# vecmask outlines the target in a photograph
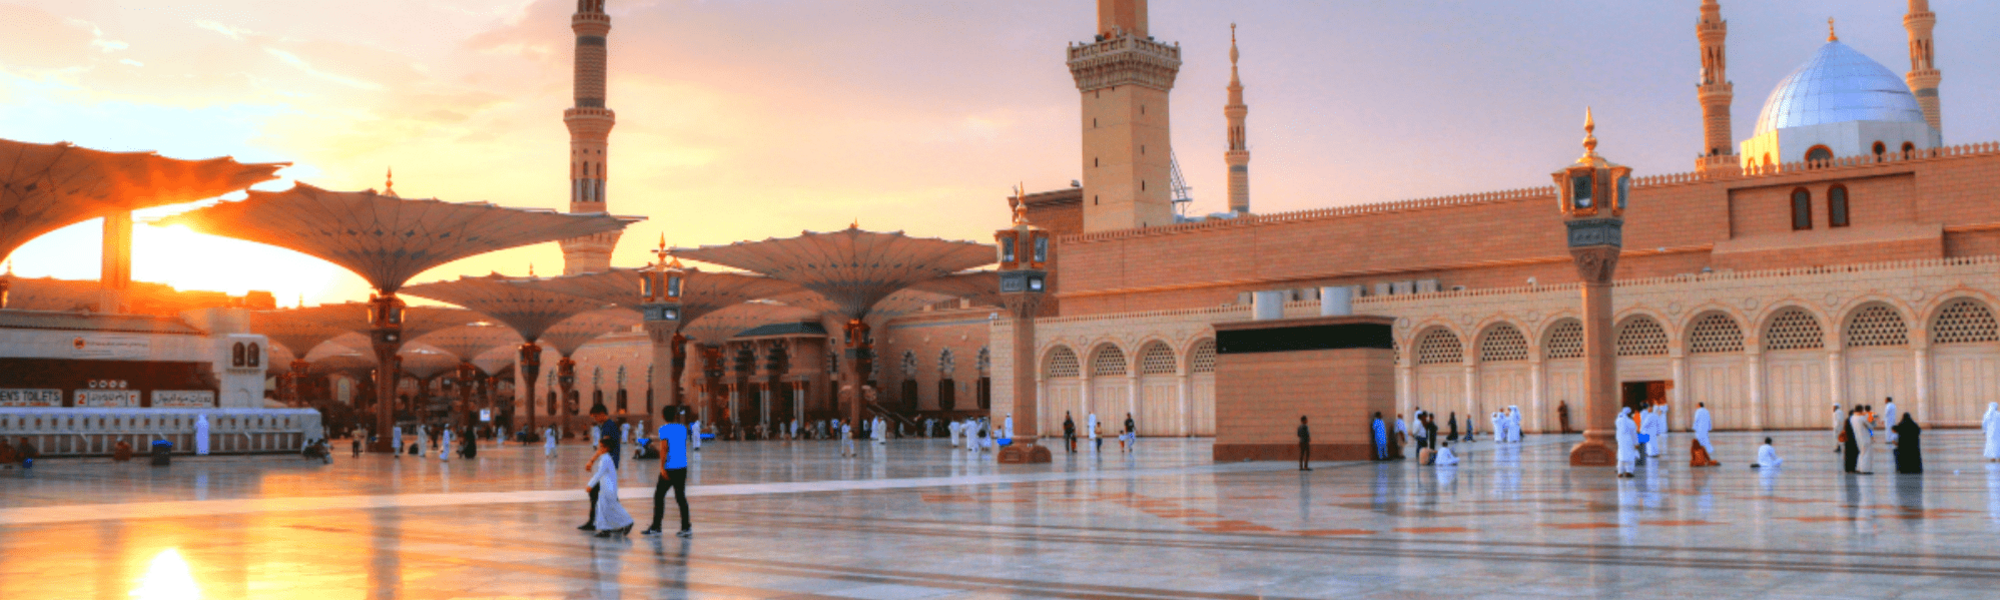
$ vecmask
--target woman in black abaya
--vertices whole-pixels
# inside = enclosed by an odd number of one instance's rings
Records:
[[[1894,456],[1898,474],[1923,474],[1921,442],[1921,428],[1913,419],[1910,414],[1906,412],[1899,423],[1894,426],[1897,438]]]
[[[1856,433],[1852,425],[1852,418],[1842,420],[1842,443],[1844,463],[1844,472],[1851,474],[1857,473],[1860,454],[1860,447]]]

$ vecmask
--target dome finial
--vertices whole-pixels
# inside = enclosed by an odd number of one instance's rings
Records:
[[[1597,156],[1595,150],[1598,144],[1598,142],[1594,135],[1595,124],[1593,111],[1590,107],[1586,107],[1586,125],[1585,123],[1586,136],[1582,144],[1586,148],[1585,158]]]
[[[1835,42],[1839,41],[1837,36],[1836,27],[1835,29],[1836,22],[1834,17],[1829,17],[1828,21],[1829,33],[1828,42]]]
[[[1230,57],[1232,64],[1233,68],[1239,59],[1239,53],[1237,47],[1237,41],[1236,34],[1237,24],[1231,23],[1231,44]]]
[[[393,188],[393,167],[388,167],[385,180],[385,189],[383,195],[391,197],[398,197]]]

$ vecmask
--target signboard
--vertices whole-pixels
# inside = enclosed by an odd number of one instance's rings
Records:
[[[481,409],[479,412],[479,420],[482,422],[489,422],[492,420],[491,415],[491,409]]]
[[[136,407],[140,406],[140,392],[136,390],[118,389],[80,389],[75,391],[75,407],[106,407],[111,408]]]
[[[72,342],[72,358],[120,359],[143,359],[152,356],[151,338],[140,336],[124,336],[89,334],[75,337]]]
[[[207,390],[157,390],[152,392],[152,401],[151,406],[155,408],[212,408],[216,406],[215,392]]]
[[[9,407],[62,407],[62,394],[60,389],[0,389],[0,406]]]

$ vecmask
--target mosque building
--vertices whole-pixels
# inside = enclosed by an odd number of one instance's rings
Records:
[[[1208,436],[1215,434],[1215,324],[1252,320],[1260,303],[1291,317],[1320,314],[1320,299],[1350,298],[1353,313],[1394,317],[1397,409],[1484,415],[1518,405],[1527,431],[1558,431],[1563,407],[1580,407],[1584,388],[1578,275],[1568,254],[1554,186],[1263,215],[1250,212],[1243,87],[1233,40],[1226,120],[1230,218],[1174,219],[1167,204],[1168,100],[1182,58],[1179,47],[1148,36],[1145,0],[1102,0],[1092,41],[1070,46],[1068,63],[1082,96],[1082,185],[1023,197],[1030,221],[1057,234],[1050,302],[1037,325],[1036,365],[1009,365],[999,310],[942,307],[883,326],[884,392],[928,414],[988,408],[986,397],[1010,397],[1013,369],[1034,368],[1041,432],[1058,431],[1065,412],[1117,420],[1131,412],[1145,435]],[[1696,402],[1707,404],[1719,429],[1823,428],[1833,404],[1882,404],[1890,397],[1921,421],[1947,427],[1976,425],[1985,404],[2000,398],[2000,143],[1945,146],[1928,1],[1911,0],[1906,20],[1912,66],[1904,79],[1830,35],[1828,41],[1769,94],[1750,140],[1730,140],[1733,84],[1727,77],[1727,26],[1717,0],[1703,0],[1697,18],[1705,147],[1691,172],[1632,178],[1614,312],[1617,377],[1626,401],[1668,402],[1674,427],[1686,428]],[[955,407],[941,389],[959,387]]]

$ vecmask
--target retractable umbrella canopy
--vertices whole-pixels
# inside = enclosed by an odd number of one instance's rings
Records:
[[[802,292],[803,288],[793,282],[752,274],[701,271],[697,269],[686,269],[682,276],[680,320],[691,322],[717,310],[746,301]],[[644,301],[641,282],[647,269],[615,269],[605,272],[538,279],[514,280],[516,285],[588,298],[604,304],[637,309]]]
[[[486,316],[513,329],[522,339],[538,342],[550,328],[569,318],[603,308],[608,304],[598,299],[543,290],[515,283],[535,280],[531,278],[515,278],[494,274],[480,277],[467,277],[412,286],[406,290],[407,294],[457,305]]]
[[[0,139],[0,260],[35,237],[78,222],[139,209],[194,202],[246,189],[253,185],[278,178],[276,172],[287,163],[245,164],[228,157],[205,160],[180,160],[163,157],[151,152],[114,153],[87,149],[64,143],[48,145]]]
[[[678,250],[680,257],[746,270],[794,283],[823,297],[833,313],[851,319],[865,318],[877,303],[905,288],[997,262],[996,249],[989,244],[910,237],[900,233],[878,233],[852,228],[828,233],[805,232],[799,237]]]
[[[463,325],[481,320],[481,315],[472,311],[451,307],[427,306],[410,306],[405,309],[402,329],[406,338],[420,337],[435,331]],[[301,309],[294,309],[301,319],[308,319],[328,327],[341,328],[354,333],[360,341],[353,345],[363,348],[368,346],[366,335],[358,332],[365,331],[367,324],[368,304],[350,302],[335,304],[327,304]]]
[[[571,357],[582,346],[606,334],[630,329],[641,322],[639,313],[630,309],[614,308],[574,316],[549,329],[541,338],[548,343],[564,357]]]
[[[287,310],[253,311],[249,314],[251,330],[281,344],[301,358],[310,354],[323,343],[353,331],[349,328],[336,327],[305,311],[293,309]]]
[[[744,331],[775,323],[798,322],[818,322],[822,311],[767,301],[757,301],[738,304],[715,311],[701,318],[690,321],[681,331],[689,338],[703,344],[719,344],[727,341]]]
[[[469,324],[437,331],[415,340],[451,353],[466,362],[472,362],[477,357],[493,349],[505,347],[510,349],[524,341],[511,328],[484,322],[475,322]]]
[[[162,219],[162,224],[187,226],[196,231],[288,248],[332,262],[359,274],[381,293],[396,293],[410,279],[432,268],[467,257],[508,248],[620,230],[639,219],[598,213],[576,214],[502,207],[487,203],[453,203],[430,199],[406,199],[372,191],[336,192],[299,184],[284,192],[251,192],[245,201],[223,203]]]

